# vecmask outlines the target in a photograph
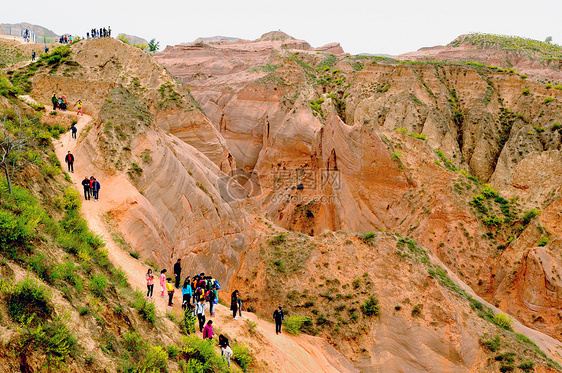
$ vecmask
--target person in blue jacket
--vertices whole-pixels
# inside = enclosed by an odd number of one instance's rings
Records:
[[[94,177],[92,185],[92,189],[91,187],[93,193],[94,201],[97,201],[99,198],[100,183]]]
[[[193,291],[192,293],[191,280],[189,275],[185,280],[182,287],[182,292],[183,298],[182,305],[182,309],[191,308],[190,300],[192,296]]]

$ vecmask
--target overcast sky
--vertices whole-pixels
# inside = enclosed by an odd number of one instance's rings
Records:
[[[517,0],[473,0],[469,1],[441,0],[320,0],[229,0],[162,0],[158,1],[138,0],[45,1],[29,0],[18,2],[5,0],[1,6],[0,23],[28,22],[49,28],[58,34],[67,33],[83,35],[92,28],[110,25],[115,35],[120,32],[160,41],[161,49],[166,46],[191,41],[201,36],[233,36],[252,40],[271,30],[281,30],[296,38],[306,40],[314,47],[335,41],[340,42],[345,51],[353,54],[364,53],[398,54],[415,50],[423,47],[447,44],[460,34],[472,32],[484,32],[522,36],[540,40],[552,35],[554,43],[562,44],[562,29],[559,18],[562,11],[562,1],[546,0],[525,1]]]

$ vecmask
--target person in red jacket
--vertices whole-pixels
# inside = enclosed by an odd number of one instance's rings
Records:
[[[73,173],[74,171],[73,169],[74,157],[69,150],[67,154],[65,157],[65,161],[68,165],[68,171]]]

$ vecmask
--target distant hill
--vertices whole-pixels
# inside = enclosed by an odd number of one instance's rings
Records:
[[[236,42],[242,39],[235,37],[217,36],[213,36],[211,37],[200,37],[195,40],[194,43],[201,42],[205,42],[209,43],[214,42]]]
[[[12,24],[4,23],[0,24],[0,33],[5,34],[10,34],[11,29],[11,34],[18,33],[22,30],[28,29],[32,31],[37,36],[41,36],[54,37],[59,36],[55,32],[51,30],[41,26],[32,24],[25,22],[18,23]]]
[[[148,42],[146,39],[133,35],[126,34],[122,33],[120,33],[119,35],[118,33],[118,38],[122,36],[128,38],[130,44],[148,44]]]

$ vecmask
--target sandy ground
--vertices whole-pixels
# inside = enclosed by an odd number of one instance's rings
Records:
[[[274,324],[258,318],[255,314],[243,312],[244,317],[233,321],[231,311],[226,307],[217,304],[214,320],[215,329],[230,336],[246,343],[254,352],[257,359],[262,361],[257,371],[297,372],[351,372],[356,371],[342,355],[320,338],[304,335],[294,336],[283,333],[276,335]],[[102,216],[112,209],[131,202],[138,193],[122,174],[118,176],[98,178],[101,185],[99,201],[89,200],[83,201],[82,212],[91,230],[104,238],[109,257],[116,267],[120,267],[127,275],[130,284],[135,290],[146,291],[145,275],[147,266],[122,249],[112,240]],[[69,131],[54,143],[57,157],[66,170],[64,158],[68,151],[74,152],[80,140],[80,133],[92,120],[91,116],[85,114],[78,117],[77,130],[77,139],[72,139]],[[91,163],[85,166],[81,159],[76,159],[74,166],[75,172],[69,174],[77,190],[82,193],[81,182],[86,175],[99,175],[104,173],[100,170],[96,170]],[[181,312],[181,291],[176,291],[174,307],[167,306],[167,300],[161,297],[159,281],[155,281],[154,302],[161,313],[171,312],[179,316]],[[76,112],[67,111],[57,114],[76,117]],[[249,324],[248,320],[256,324],[253,332],[249,332]],[[229,295],[219,291],[219,298],[229,299]]]

